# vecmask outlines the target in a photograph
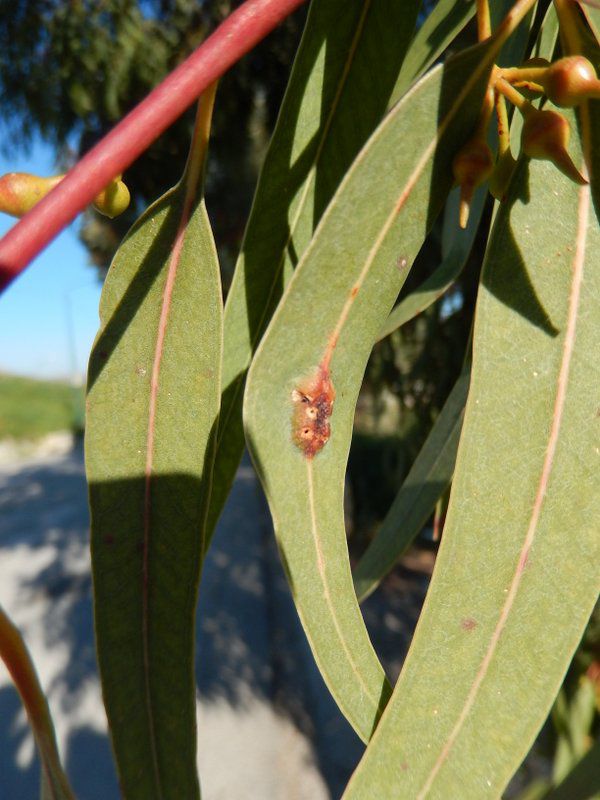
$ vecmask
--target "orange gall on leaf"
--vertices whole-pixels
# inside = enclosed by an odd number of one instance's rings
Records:
[[[329,441],[331,429],[329,421],[332,413],[335,394],[328,368],[319,367],[313,376],[305,381],[301,381],[292,392],[292,400],[294,407],[292,418],[292,437],[294,442],[302,451],[306,458],[312,459],[324,446]]]

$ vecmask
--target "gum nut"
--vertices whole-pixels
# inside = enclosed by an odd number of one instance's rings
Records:
[[[485,141],[481,139],[472,139],[466,143],[456,155],[453,162],[453,172],[455,179],[460,186],[467,184],[474,186],[483,183],[492,172],[494,164],[494,158],[491,150]]]
[[[491,195],[496,199],[502,202],[506,199],[508,188],[516,167],[517,163],[509,149],[498,159],[489,181],[489,190]]]
[[[549,67],[543,81],[546,94],[553,103],[562,107],[574,107],[581,103],[583,99],[600,96],[600,82],[597,77],[595,70],[591,62],[583,56],[576,55],[560,59]]]
[[[130,201],[130,193],[124,182],[120,180],[115,180],[95,198],[93,206],[102,214],[110,218],[113,218],[121,214],[128,208]]]
[[[553,160],[553,156],[557,149],[567,149],[570,137],[570,129],[568,121],[558,112],[551,110],[542,110],[531,114],[525,120],[522,131],[521,142],[523,152],[530,158],[545,159]]]
[[[583,186],[588,181],[582,176],[573,162],[567,150],[570,136],[570,127],[566,119],[559,113],[552,110],[537,111],[526,118],[523,128],[521,143],[524,154],[533,159],[549,160],[564,174],[576,183]]]
[[[63,175],[48,177],[42,177],[27,173],[18,173],[14,172],[3,175],[0,179],[0,211],[16,217],[21,217],[30,210],[54,188],[62,179]]]

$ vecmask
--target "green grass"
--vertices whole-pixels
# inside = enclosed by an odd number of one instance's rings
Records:
[[[84,388],[74,388],[67,384],[60,382],[40,381],[22,377],[0,374],[0,439],[8,438],[35,440],[54,431],[67,430],[80,431],[82,426],[84,402]]]

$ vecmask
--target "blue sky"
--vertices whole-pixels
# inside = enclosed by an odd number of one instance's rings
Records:
[[[44,251],[0,297],[0,371],[42,378],[59,378],[84,377],[89,353],[98,325],[98,305],[101,287],[95,270],[89,265],[86,251],[77,238],[78,219]],[[55,174],[52,149],[37,141],[28,155],[18,154],[10,160],[0,154],[0,175],[12,171],[30,172],[41,175]],[[0,236],[17,221],[13,218],[0,213]]]

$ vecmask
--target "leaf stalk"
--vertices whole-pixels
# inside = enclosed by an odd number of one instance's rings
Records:
[[[490,37],[492,32],[491,29],[491,24],[489,4],[488,0],[477,0],[477,13],[478,41],[482,42]]]

